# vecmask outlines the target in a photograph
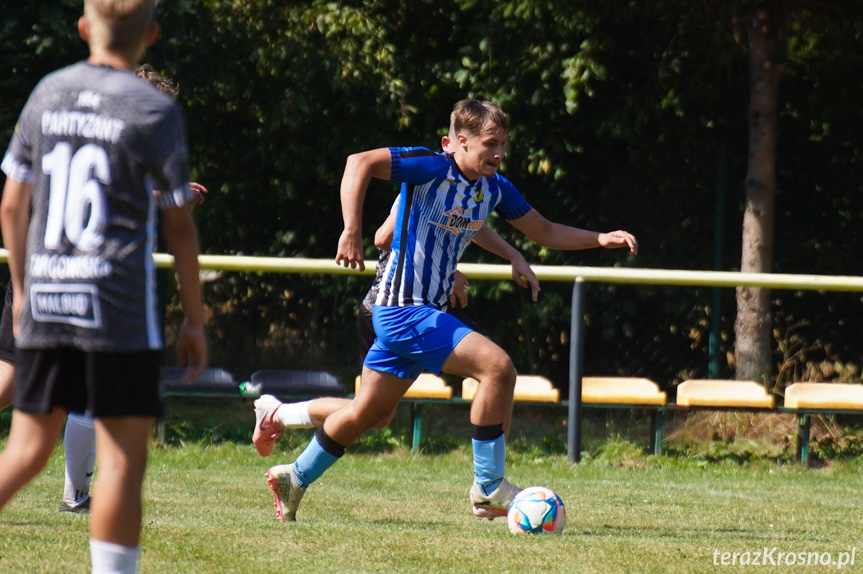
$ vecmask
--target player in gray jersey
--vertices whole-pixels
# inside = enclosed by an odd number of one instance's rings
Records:
[[[156,310],[151,253],[155,244],[156,211],[152,191],[159,188],[162,209],[191,201],[179,111],[171,99],[130,73],[82,62],[44,78],[29,99],[2,166],[11,178],[28,179],[27,158],[41,153],[41,178],[32,173],[34,218],[28,237],[28,266],[24,284],[23,313],[35,320],[22,322],[17,337],[18,349],[42,348],[48,345],[72,345],[87,351],[131,351],[161,348],[161,331]],[[81,107],[120,126],[121,139],[113,132],[87,131],[77,124],[60,129],[45,118],[59,115],[60,110]],[[102,186],[109,186],[118,193],[106,194]],[[144,223],[139,228],[130,223],[136,221]],[[88,87],[100,85],[98,93]]]
[[[48,459],[67,411],[91,410],[95,418],[100,472],[91,507],[90,544],[93,572],[136,572],[142,510],[141,491],[152,424],[163,408],[157,392],[162,343],[156,303],[153,261],[156,209],[161,208],[163,228],[169,249],[174,255],[186,320],[178,335],[178,361],[189,366],[184,378],[190,381],[206,367],[207,355],[197,261],[197,233],[187,205],[195,196],[190,188],[181,117],[174,101],[134,75],[135,65],[158,36],[154,0],[85,0],[78,30],[91,49],[88,60],[50,74],[37,85],[24,108],[1,166],[7,177],[0,206],[0,220],[13,283],[13,314],[16,342],[15,408],[7,447],[0,455],[0,507],[41,471]],[[55,255],[61,265],[40,265]],[[162,190],[157,205],[154,189]]]
[[[63,493],[59,508],[60,512],[89,514],[90,500],[90,487],[95,465],[95,423],[91,413],[75,413],[69,412],[63,439],[65,459],[65,477]],[[15,345],[12,326],[12,283],[8,282],[0,327],[0,411],[12,404],[15,355]],[[136,69],[136,75],[175,99],[179,92],[177,85],[157,72],[148,64],[143,64]],[[206,187],[191,181],[190,186],[196,195],[196,203],[203,203]],[[53,255],[47,257],[48,260],[56,260],[61,258]],[[72,271],[66,270],[65,275],[70,275]]]

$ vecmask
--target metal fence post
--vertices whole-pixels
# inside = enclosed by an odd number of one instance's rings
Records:
[[[571,311],[570,352],[568,418],[568,459],[570,463],[580,463],[581,443],[581,394],[583,370],[584,328],[584,316],[585,282],[580,276],[574,280]]]
[[[723,268],[723,258],[726,184],[726,162],[727,150],[724,143],[717,148],[715,155],[715,202],[713,266],[714,270],[719,271]],[[708,376],[711,380],[720,378],[721,311],[722,291],[719,287],[713,287],[711,300],[709,338],[708,342]]]

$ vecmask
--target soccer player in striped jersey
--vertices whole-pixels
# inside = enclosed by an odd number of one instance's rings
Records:
[[[351,399],[336,397],[321,397],[310,400],[284,404],[274,395],[264,394],[254,402],[256,418],[253,434],[253,444],[260,455],[265,457],[270,455],[278,438],[288,429],[321,427],[328,416],[348,403]],[[372,317],[381,279],[389,259],[396,211],[393,211],[375,235],[375,244],[379,249],[379,258],[374,282],[361,304],[356,323],[360,362],[363,362],[376,337]],[[536,276],[521,254],[490,229],[484,226],[473,240],[484,249],[511,262],[514,281],[522,287],[531,289],[533,302],[537,300],[540,287]],[[465,275],[456,270],[451,294],[445,311],[452,314],[474,330],[479,330],[475,323],[460,310],[468,305],[466,288],[469,283]],[[387,419],[379,421],[373,428],[378,429],[387,427],[395,411]]]
[[[324,397],[292,403],[282,403],[275,395],[265,394],[254,402],[256,418],[253,434],[253,444],[260,455],[265,457],[270,455],[277,439],[288,429],[321,427],[328,416],[348,403],[350,399],[335,397]],[[383,275],[390,257],[396,217],[400,200],[398,195],[388,217],[375,233],[374,242],[379,251],[375,280],[360,306],[357,319],[357,336],[361,364],[364,360],[376,337],[372,320],[373,310]],[[539,282],[522,255],[488,227],[483,226],[471,240],[485,250],[511,262],[513,280],[521,287],[531,289],[532,300],[536,302],[540,287]],[[442,307],[474,330],[479,330],[475,323],[459,310],[467,306],[467,295],[466,288],[469,283],[465,275],[456,270],[453,285],[447,305]],[[442,137],[441,145],[444,152],[451,152],[452,135]],[[389,417],[378,422],[373,428],[386,428],[395,412]]]
[[[0,208],[0,221],[13,283],[13,316],[16,350],[15,407],[7,446],[0,455],[0,507],[41,471],[50,456],[67,411],[93,411],[100,473],[91,507],[90,546],[93,572],[136,572],[142,513],[142,489],[151,424],[163,412],[158,390],[162,340],[156,307],[153,256],[156,208],[161,208],[163,231],[175,261],[186,320],[178,335],[177,351],[180,364],[188,364],[185,380],[196,378],[208,363],[197,261],[197,232],[187,205],[195,199],[188,180],[188,165],[180,110],[171,98],[134,76],[135,66],[158,35],[154,0],[86,0],[77,28],[91,50],[87,60],[49,74],[33,90],[22,112],[1,167],[7,176]],[[162,190],[157,204],[153,189]]]
[[[306,489],[343,455],[347,446],[391,413],[415,378],[424,370],[476,378],[480,383],[470,414],[474,460],[474,481],[469,494],[473,513],[482,519],[505,515],[508,505],[519,489],[505,480],[505,438],[510,422],[516,371],[510,358],[499,346],[439,309],[449,297],[458,258],[493,209],[537,244],[554,249],[628,248],[631,254],[637,254],[636,237],[625,231],[598,233],[550,222],[529,206],[514,186],[497,172],[505,152],[510,123],[501,109],[489,102],[462,99],[452,110],[450,125],[456,140],[454,153],[443,156],[422,148],[383,148],[352,155],[347,160],[340,191],[345,228],[339,240],[335,262],[364,269],[361,221],[364,195],[372,177],[399,184],[401,198],[392,248],[372,317],[377,337],[364,362],[361,390],[351,403],[330,415],[295,463],[270,468],[267,475],[279,519],[293,520]]]

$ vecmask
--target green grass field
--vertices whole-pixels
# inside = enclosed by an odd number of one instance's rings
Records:
[[[467,494],[472,475],[469,449],[461,445],[444,453],[414,455],[402,447],[385,453],[365,452],[349,454],[308,491],[294,524],[278,523],[263,475],[269,465],[293,460],[300,446],[276,452],[269,460],[260,458],[249,443],[233,442],[211,445],[200,442],[179,446],[154,446],[148,471],[140,573],[407,572],[704,572],[708,571],[833,572],[838,565],[787,565],[778,553],[831,553],[831,560],[848,560],[854,550],[855,564],[839,571],[860,571],[863,564],[863,536],[860,531],[863,496],[860,461],[838,463],[816,470],[764,461],[741,464],[730,461],[706,464],[694,458],[642,458],[640,464],[625,468],[607,456],[570,467],[564,455],[514,452],[508,461],[508,477],[519,486],[542,485],[556,489],[568,507],[568,525],[561,536],[518,536],[510,534],[503,520],[477,522],[469,511]],[[56,513],[64,475],[61,446],[43,474],[0,512],[0,572],[89,572],[88,517]],[[768,567],[738,566],[741,559],[752,562],[766,547]],[[737,566],[721,566],[723,552],[738,553]]]

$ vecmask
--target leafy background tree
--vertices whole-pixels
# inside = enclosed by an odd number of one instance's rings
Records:
[[[554,220],[589,229],[628,229],[638,236],[642,249],[637,259],[618,251],[553,252],[536,247],[498,219],[490,224],[521,249],[529,261],[541,264],[735,270],[740,268],[748,150],[749,55],[735,43],[734,17],[758,5],[715,1],[606,2],[501,0],[290,2],[271,0],[177,0],[159,4],[164,36],[148,53],[145,60],[179,82],[190,142],[193,178],[211,189],[204,206],[194,208],[205,253],[332,258],[341,226],[338,185],[347,154],[384,145],[424,145],[437,150],[453,102],[466,96],[494,100],[509,113],[514,127],[503,172],[541,213]],[[863,16],[856,2],[836,0],[814,7],[804,2],[786,16],[781,56],[785,64],[777,105],[777,149],[773,271],[863,275],[854,247],[860,242],[861,186],[861,70]],[[358,369],[354,338],[355,310],[371,279],[231,272],[209,274],[205,289],[214,362],[243,378],[258,368],[326,368],[349,382]],[[736,303],[729,289],[714,306],[710,289],[592,285],[588,296],[586,374],[647,375],[667,387],[684,377],[706,376],[710,319],[721,322],[719,375],[733,376]],[[796,377],[844,378],[860,360],[860,296],[772,293],[771,363],[778,381]],[[545,283],[537,305],[512,284],[474,281],[471,310],[488,334],[512,354],[520,371],[546,374],[564,388],[567,376],[570,286]],[[7,141],[28,92],[43,74],[86,55],[73,24],[81,13],[80,0],[1,7],[0,131]],[[372,261],[371,233],[388,212],[396,190],[376,181],[367,198],[364,224]],[[495,258],[472,248],[467,260],[493,262]],[[170,307],[168,327],[176,323],[176,303]]]

